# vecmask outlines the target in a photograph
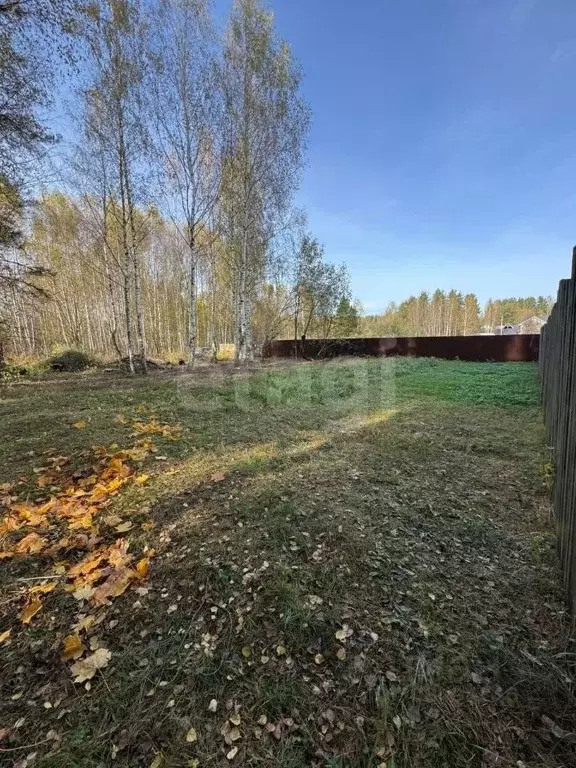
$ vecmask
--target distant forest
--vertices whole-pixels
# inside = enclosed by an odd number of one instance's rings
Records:
[[[481,333],[484,329],[489,332],[498,326],[518,323],[534,315],[547,317],[554,302],[553,298],[544,296],[519,298],[489,299],[482,310],[476,294],[470,293],[465,295],[455,290],[447,292],[438,289],[432,293],[423,292],[398,304],[390,303],[382,315],[369,315],[359,318],[356,336],[420,336],[469,335]]]

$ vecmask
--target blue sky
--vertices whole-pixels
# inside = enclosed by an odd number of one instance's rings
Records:
[[[307,208],[312,232],[324,243],[328,258],[348,263],[354,290],[368,312],[380,311],[388,303],[424,289],[451,288],[476,292],[480,298],[556,293],[558,279],[569,276],[572,247],[576,242],[576,0],[355,0],[271,0],[279,33],[288,40],[305,73],[303,88],[313,112],[308,161],[297,202]]]

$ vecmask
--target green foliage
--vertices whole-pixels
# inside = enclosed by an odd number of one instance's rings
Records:
[[[295,297],[294,324],[292,336],[299,337],[303,335],[307,337],[325,338],[348,335],[355,330],[358,322],[359,310],[351,301],[350,277],[345,265],[337,266],[324,260],[324,248],[318,241],[309,235],[305,235],[302,240],[298,254],[294,289]]]
[[[497,326],[507,324],[516,324],[532,316],[547,317],[553,304],[553,298],[545,296],[489,300],[482,312],[477,296],[473,293],[463,295],[460,291],[453,290],[446,292],[438,288],[431,295],[424,291],[417,296],[411,296],[399,304],[390,303],[382,315],[371,315],[360,318],[357,331],[358,336],[425,336],[472,335],[484,332],[492,333]]]
[[[52,370],[66,372],[76,372],[84,370],[95,365],[95,360],[85,353],[77,350],[67,350],[52,357],[47,361],[49,366]]]

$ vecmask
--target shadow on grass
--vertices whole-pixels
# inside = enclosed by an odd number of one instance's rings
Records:
[[[36,704],[32,723],[62,734],[53,754],[39,758],[41,767],[108,765],[115,749],[117,765],[146,767],[161,753],[165,766],[181,766],[194,759],[207,766],[228,765],[222,727],[239,710],[238,764],[249,766],[375,766],[382,762],[404,768],[501,765],[562,766],[574,761],[575,707],[567,631],[553,550],[541,536],[536,560],[532,540],[539,525],[538,454],[526,451],[523,412],[488,413],[440,407],[424,414],[418,406],[346,418],[294,445],[281,442],[220,452],[221,465],[184,467],[159,489],[150,514],[159,524],[153,535],[160,555],[153,561],[149,592],[138,597],[130,592],[112,605],[102,636],[113,655],[111,665],[87,692],[72,685],[62,664],[51,666],[50,636],[35,652],[28,685]],[[515,433],[519,454],[468,450],[472,419],[497,435]],[[10,701],[11,683],[3,692],[14,719],[21,713],[21,700]],[[58,708],[44,711],[41,702],[63,696]],[[213,467],[227,471],[223,481],[210,481]],[[193,726],[198,740],[190,745],[184,737]],[[219,702],[216,714],[208,710],[212,698]]]

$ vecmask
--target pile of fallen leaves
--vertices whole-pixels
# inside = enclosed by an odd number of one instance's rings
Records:
[[[16,599],[24,602],[19,611],[19,621],[27,626],[42,609],[44,596],[56,592],[72,595],[79,609],[71,634],[64,639],[62,658],[76,662],[72,666],[75,683],[87,681],[110,660],[110,651],[101,647],[90,647],[86,637],[104,620],[106,607],[131,586],[137,587],[147,578],[153,550],[144,544],[138,557],[129,552],[130,543],[123,535],[136,528],[134,519],[125,520],[108,510],[112,498],[128,483],[142,485],[148,481],[149,475],[139,473],[134,467],[157,449],[149,436],[138,439],[133,447],[121,451],[117,445],[93,448],[91,465],[80,471],[72,472],[70,458],[63,456],[49,457],[46,466],[34,469],[36,493],[32,494],[24,482],[0,485],[0,559],[33,563],[35,571],[44,570],[44,575],[16,580],[39,582],[19,589]],[[155,434],[174,439],[179,435],[179,427],[160,424],[154,419],[148,423],[133,421],[134,435]],[[9,642],[13,629],[0,632],[0,643]],[[139,530],[148,531],[154,527],[150,521],[140,521]],[[83,429],[86,422],[77,422],[74,427]],[[116,417],[120,423],[128,423],[123,417]]]

